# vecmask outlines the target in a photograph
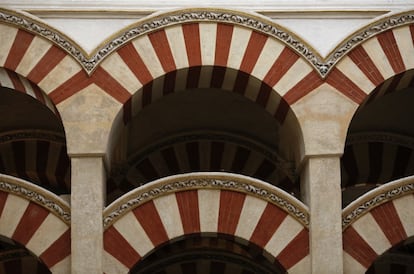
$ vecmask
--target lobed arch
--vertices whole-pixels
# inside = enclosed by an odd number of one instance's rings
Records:
[[[36,255],[49,269],[53,273],[70,273],[70,256],[71,252],[70,243],[70,208],[67,203],[54,194],[23,180],[1,174],[0,177],[0,234],[19,243]]]
[[[290,273],[306,273],[309,269],[309,248],[308,231],[309,219],[307,207],[297,200],[286,193],[261,181],[244,176],[226,173],[191,173],[161,179],[134,190],[115,201],[104,210],[104,246],[105,254],[104,269],[105,273],[126,273],[142,258],[158,246],[175,238],[196,233],[222,233],[249,241],[262,248],[269,253]]]
[[[414,202],[413,192],[414,176],[408,177],[390,182],[367,193],[353,202],[344,209],[342,217],[343,235],[344,265],[344,273],[365,273],[376,258],[389,249],[414,235],[413,226],[413,214],[411,209]]]

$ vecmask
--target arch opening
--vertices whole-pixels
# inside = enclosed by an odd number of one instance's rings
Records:
[[[159,78],[145,86],[133,96],[127,108],[124,106],[124,121],[127,121],[122,129],[118,126],[116,141],[112,154],[110,178],[107,185],[108,202],[141,185],[159,178],[182,173],[205,171],[216,171],[236,173],[254,177],[278,186],[295,196],[300,197],[299,180],[296,168],[301,142],[298,123],[286,102],[269,87],[257,79],[245,73],[226,68],[199,67],[175,71]],[[232,74],[240,80],[229,87],[225,83]],[[273,113],[269,110],[270,106],[279,110]]]
[[[341,161],[343,208],[358,197],[378,186],[393,180],[406,177],[414,174],[413,164],[414,158],[414,127],[411,120],[414,114],[414,110],[411,105],[414,100],[413,85],[414,70],[410,70],[399,74],[385,81],[370,94],[357,110],[349,126],[344,152]]]
[[[31,83],[31,87],[36,87],[37,93],[31,95],[27,92],[4,86],[0,87],[0,114],[2,118],[0,125],[0,173],[27,180],[59,195],[70,193],[70,161],[67,154],[65,134],[64,128],[60,117],[53,104],[46,100],[42,101],[37,96],[41,95],[47,98],[35,84]],[[19,76],[19,79],[25,83],[30,81]]]
[[[271,274],[287,273],[283,266],[269,254],[254,244],[231,235],[212,233],[201,233],[182,236],[172,240],[158,247],[146,256],[132,268],[129,273],[133,274],[156,273],[186,274],[193,273],[242,273],[246,274],[261,273]]]

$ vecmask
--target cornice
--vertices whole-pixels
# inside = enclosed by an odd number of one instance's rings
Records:
[[[396,199],[406,195],[413,194],[414,192],[414,176],[410,176],[405,178],[393,181],[378,187],[365,194],[350,204],[343,210],[342,217],[342,225],[343,231],[357,220],[369,212],[373,209],[385,203]]]
[[[52,193],[35,185],[20,179],[15,178],[11,176],[0,174],[0,190],[5,192],[19,196],[25,199],[33,202],[47,209],[48,210],[68,225],[70,226],[71,214],[69,205],[61,199]]]
[[[189,190],[206,189],[231,190],[251,195],[276,205],[306,227],[309,227],[309,215],[307,207],[298,200],[281,190],[257,179],[235,174],[215,172],[199,172],[181,175],[177,175],[164,178],[155,181],[138,188],[126,194],[115,201],[104,210],[103,224],[105,229],[109,227],[127,213],[146,202],[150,201],[162,196],[177,192]]]
[[[378,34],[393,28],[406,25],[414,22],[414,11],[409,11],[386,16],[355,32],[336,47],[325,59],[309,45],[296,35],[261,15],[226,9],[197,8],[189,9],[183,9],[152,15],[125,28],[105,41],[89,55],[77,44],[68,37],[47,25],[46,23],[25,14],[6,9],[0,7],[0,21],[10,24],[41,36],[51,41],[63,49],[76,59],[88,74],[92,74],[101,61],[128,42],[140,36],[174,25],[195,22],[211,22],[232,24],[246,27],[270,36],[282,42],[299,54],[312,65],[322,78],[326,77],[331,70],[339,60],[355,47],[372,37]]]

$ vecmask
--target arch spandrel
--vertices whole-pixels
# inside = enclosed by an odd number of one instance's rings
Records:
[[[126,271],[155,247],[162,243],[179,236],[195,233],[213,232],[237,236],[254,243],[263,248],[278,260],[291,273],[299,273],[304,269],[308,269],[308,221],[307,208],[294,198],[280,190],[258,180],[242,176],[223,173],[195,173],[186,175],[180,175],[158,180],[133,191],[118,199],[104,210],[104,226],[106,230],[104,238],[108,269],[122,269]],[[156,229],[147,224],[149,214],[153,217],[153,222],[160,222]],[[136,231],[140,231],[141,239],[130,239]],[[125,256],[119,255],[119,250],[124,250],[129,254]],[[292,257],[286,254],[293,252],[298,255]],[[230,220],[225,216],[234,216],[234,220]]]

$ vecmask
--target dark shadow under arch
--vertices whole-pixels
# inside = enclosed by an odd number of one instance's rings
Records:
[[[414,70],[407,70],[388,79],[375,88],[360,106],[356,112],[349,126],[344,152],[341,161],[343,200],[344,207],[361,195],[374,188],[387,182],[414,174],[414,127],[412,121],[414,114],[414,109],[412,105],[414,101]]]
[[[107,185],[108,203],[125,193],[150,181],[172,175],[193,172],[205,171],[238,173],[260,179],[282,188],[296,197],[300,197],[299,175],[296,171],[296,164],[300,150],[303,146],[299,123],[286,101],[269,86],[250,74],[229,68],[214,66],[196,66],[173,71],[155,79],[145,85],[132,96],[118,116],[111,133],[111,171]]]
[[[377,258],[368,269],[365,274],[406,274],[413,273],[414,267],[414,236],[413,236],[395,245],[385,252],[378,257]]]
[[[3,274],[50,274],[51,272],[43,262],[37,257],[23,246],[9,238],[0,235],[0,273]]]
[[[278,274],[287,273],[280,263],[269,258],[273,257],[254,244],[230,235],[213,233],[202,233],[200,234],[192,234],[176,238],[169,242],[158,247],[146,256],[131,269],[130,274],[159,274],[163,273],[176,274],[210,273],[219,274],[223,273],[264,274]]]

